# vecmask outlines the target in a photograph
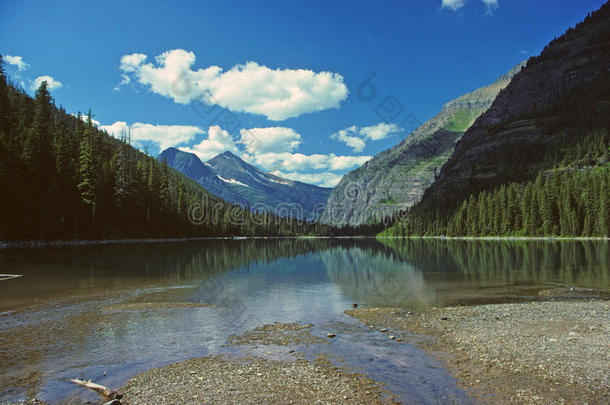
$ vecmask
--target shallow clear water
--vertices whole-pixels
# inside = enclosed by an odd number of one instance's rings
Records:
[[[610,249],[607,241],[459,241],[421,240],[380,242],[373,239],[254,240],[250,239],[11,250],[0,251],[0,274],[19,274],[24,276],[0,282],[0,401],[34,397],[51,401],[91,399],[95,397],[67,383],[66,378],[86,378],[118,389],[135,373],[185,359],[214,354],[254,354],[275,358],[290,358],[289,347],[246,347],[225,345],[228,336],[271,322],[298,322],[315,324],[313,333],[324,338],[329,331],[338,335],[328,344],[294,348],[312,358],[322,353],[381,382],[408,403],[465,403],[469,400],[438,361],[411,344],[388,342],[387,336],[372,330],[342,313],[353,304],[402,307],[414,310],[435,306],[538,299],[540,289],[564,287],[610,289]],[[143,308],[131,304],[153,302],[203,303],[211,306]]]

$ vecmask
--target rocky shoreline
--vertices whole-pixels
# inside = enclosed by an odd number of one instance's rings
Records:
[[[400,308],[358,308],[344,312],[386,336],[394,344],[414,344],[428,351],[445,363],[460,385],[476,402],[499,404],[607,404],[610,399],[610,300],[603,298],[573,299],[545,290],[540,292],[548,301],[433,308],[422,312],[414,312]],[[336,336],[329,333],[326,339],[310,333],[313,325],[296,323],[274,323],[255,328],[240,335],[230,335],[227,345],[288,347],[280,360],[255,356],[237,357],[226,355],[196,358],[153,369],[134,376],[118,391],[123,394],[121,404],[169,404],[232,403],[333,404],[342,403],[365,404],[399,403],[398,398],[384,388],[382,384],[354,370],[337,366],[324,357],[309,359],[289,347],[326,343]]]
[[[399,308],[361,308],[345,312],[387,336],[389,341],[414,344],[425,349],[443,361],[469,395],[482,403],[505,404],[606,404],[610,399],[610,373],[606,367],[610,362],[610,301],[606,299],[553,299],[546,301],[437,308],[418,313]],[[126,403],[210,403],[214,401],[229,403],[387,403],[397,400],[378,383],[364,375],[340,368],[323,361],[309,362],[294,352],[294,360],[284,361],[253,357],[242,359],[211,357],[190,360],[140,374],[129,381],[124,390]],[[288,345],[312,343],[308,330],[312,325],[288,324],[271,324],[229,339],[230,344]]]
[[[574,403],[601,404],[610,402],[610,373],[607,368],[610,363],[610,300],[579,300],[575,301],[553,301],[436,308],[421,314],[395,308],[370,308],[345,311],[349,314],[392,338],[415,344],[434,353],[445,362],[452,373],[470,395],[484,403],[505,404],[553,404]]]
[[[294,350],[286,349],[286,359],[281,360],[250,356],[243,358],[227,356],[210,356],[188,360],[142,373],[132,378],[121,391],[124,395],[123,404],[141,404],[145,403],[166,404],[197,404],[206,403],[251,404],[267,403],[274,404],[373,404],[392,403],[397,400],[391,393],[383,389],[381,384],[362,374],[334,365],[327,357],[319,356],[311,362]],[[240,335],[231,335],[226,343],[233,346],[272,346],[276,347],[327,343],[324,339],[311,333],[312,324],[289,323],[274,323],[261,326]]]
[[[290,361],[271,360],[255,357],[237,359],[226,357],[204,357],[173,364],[166,367],[151,370],[136,376],[129,381],[122,391],[124,395],[122,404],[259,404],[263,403],[276,404],[370,404],[391,403],[392,399],[375,381],[361,374],[350,372],[330,365],[323,361],[310,362],[301,358]]]

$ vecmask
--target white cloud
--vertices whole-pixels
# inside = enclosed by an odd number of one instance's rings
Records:
[[[284,172],[277,170],[270,173],[277,176],[288,179],[317,185],[323,187],[333,187],[337,185],[343,176],[343,175],[338,174],[330,172],[312,173]]]
[[[47,87],[50,91],[61,88],[63,85],[62,83],[56,80],[52,77],[48,75],[44,75],[42,76],[36,77],[33,81],[30,87],[32,91],[36,91],[39,88],[43,81],[47,81]]]
[[[331,135],[331,138],[339,141],[344,143],[348,146],[352,148],[356,152],[360,152],[364,150],[366,143],[363,139],[357,136],[359,130],[357,126],[352,126],[341,130]]]
[[[100,124],[100,122],[93,118],[91,118],[91,121],[94,126],[99,126]],[[80,117],[82,121],[86,122],[87,120],[87,116],[81,114]],[[74,113],[71,113],[72,116],[77,117],[78,117],[78,115]]]
[[[271,69],[253,62],[237,65],[226,71],[217,66],[210,66],[204,69],[191,70],[196,58],[194,53],[179,49],[174,49],[163,53],[155,58],[155,63],[145,63],[147,55],[141,54],[124,55],[121,59],[120,69],[127,75],[132,75],[140,83],[149,87],[155,93],[171,98],[176,102],[185,104],[195,100],[202,100],[208,104],[216,104],[236,112],[244,112],[263,115],[270,120],[278,121],[308,113],[339,107],[340,103],[347,97],[348,91],[340,74],[329,72],[315,72],[303,69]]]
[[[483,0],[483,2],[486,6],[487,8],[487,12],[485,12],[489,15],[494,13],[493,12],[499,7],[499,1],[497,0]]]
[[[359,152],[363,151],[366,144],[366,140],[371,140],[375,141],[384,139],[403,130],[395,124],[388,124],[383,122],[375,125],[364,127],[352,126],[338,131],[331,135],[331,139],[334,139],[344,143],[348,146],[352,148],[355,152]]]
[[[112,90],[116,91],[120,91],[122,86],[131,83],[131,77],[127,74],[136,72],[140,65],[146,60],[147,56],[145,54],[135,53],[133,54],[125,55],[121,57],[119,69],[125,72],[121,74],[121,80],[119,84]]]
[[[202,161],[206,161],[227,150],[238,154],[240,153],[233,140],[232,136],[227,131],[216,125],[208,127],[208,137],[199,143],[194,145],[191,147],[182,147],[179,149],[196,154]]]
[[[282,170],[293,171],[316,170],[321,170],[342,171],[357,167],[370,160],[371,156],[338,156],[334,154],[315,154],[307,155],[299,153],[269,153],[253,155],[244,155],[244,159],[249,161],[253,164],[268,170]]]
[[[145,54],[137,53],[132,54],[121,56],[120,65],[120,69],[125,72],[131,73],[136,71],[142,63],[146,60],[147,56]]]
[[[18,71],[22,71],[27,69],[30,66],[24,61],[22,56],[17,56],[5,55],[3,58],[8,64],[16,66]]]
[[[390,124],[383,122],[378,124],[371,126],[364,127],[360,129],[360,133],[368,139],[371,140],[380,140],[384,139],[401,131],[402,129],[395,124]]]
[[[196,126],[176,125],[156,125],[137,122],[130,125],[123,121],[118,121],[110,125],[100,125],[99,129],[104,130],[118,139],[124,131],[126,134],[130,129],[131,133],[131,140],[137,145],[141,145],[146,141],[157,144],[161,150],[171,147],[187,143],[193,140],[197,134],[204,134],[204,130]]]
[[[242,129],[240,132],[240,143],[245,145],[246,151],[249,153],[291,152],[297,149],[302,140],[301,135],[296,132],[291,128],[281,127],[267,127],[265,128],[260,128]]]
[[[453,11],[460,9],[465,6],[466,0],[442,0],[441,8],[445,9],[449,9]],[[486,7],[486,15],[491,15],[499,6],[499,0],[482,0]]]
[[[119,138],[123,132],[127,133],[129,127],[126,122],[122,121],[116,121],[116,122],[110,125],[101,125],[98,129],[105,131],[111,135],[116,138]]]
[[[454,11],[464,7],[465,3],[465,0],[442,0],[442,8],[446,8],[450,9]]]

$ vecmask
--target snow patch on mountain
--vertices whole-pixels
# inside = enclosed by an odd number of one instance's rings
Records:
[[[221,180],[224,182],[228,183],[235,184],[246,187],[250,187],[248,185],[241,182],[237,180],[233,179],[226,179],[217,174],[216,176]]]

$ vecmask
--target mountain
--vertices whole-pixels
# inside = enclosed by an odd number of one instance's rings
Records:
[[[489,108],[499,92],[506,87],[514,75],[520,71],[525,62],[519,64],[491,84],[464,95],[445,104],[440,113],[423,124],[397,145],[380,153],[359,168],[345,175],[332,192],[322,218],[322,222],[338,225],[359,225],[375,219],[379,220],[384,216],[390,216],[399,209],[404,210],[419,201],[424,191],[433,181],[440,167],[447,161],[453,150],[455,143],[472,124],[478,116]]]
[[[263,171],[247,163],[234,154],[228,151],[218,155],[204,163],[194,154],[182,151],[175,148],[168,148],[157,157],[161,161],[166,160],[169,166],[190,177],[210,192],[229,202],[249,206],[251,210],[259,212],[265,211],[274,212],[281,216],[312,220],[317,219],[332,190],[296,181],[285,179]]]
[[[91,123],[91,112],[86,119],[70,114],[54,103],[45,80],[40,84],[33,99],[22,89],[13,85],[5,74],[3,58],[0,54],[0,189],[7,198],[0,199],[0,246],[11,246],[13,241],[28,241],[57,240],[185,237],[329,235],[334,231],[326,226],[256,213],[231,204],[212,194],[192,179],[131,146],[125,133],[117,139]],[[198,160],[170,152],[166,155],[179,167],[193,176],[210,177],[209,169]]]
[[[401,233],[434,233],[480,235],[514,234],[527,235],[608,235],[608,206],[610,121],[610,3],[606,3],[582,22],[548,44],[539,56],[530,58],[524,68],[498,96],[488,110],[469,128],[456,145],[453,153],[418,205],[414,207]]]

